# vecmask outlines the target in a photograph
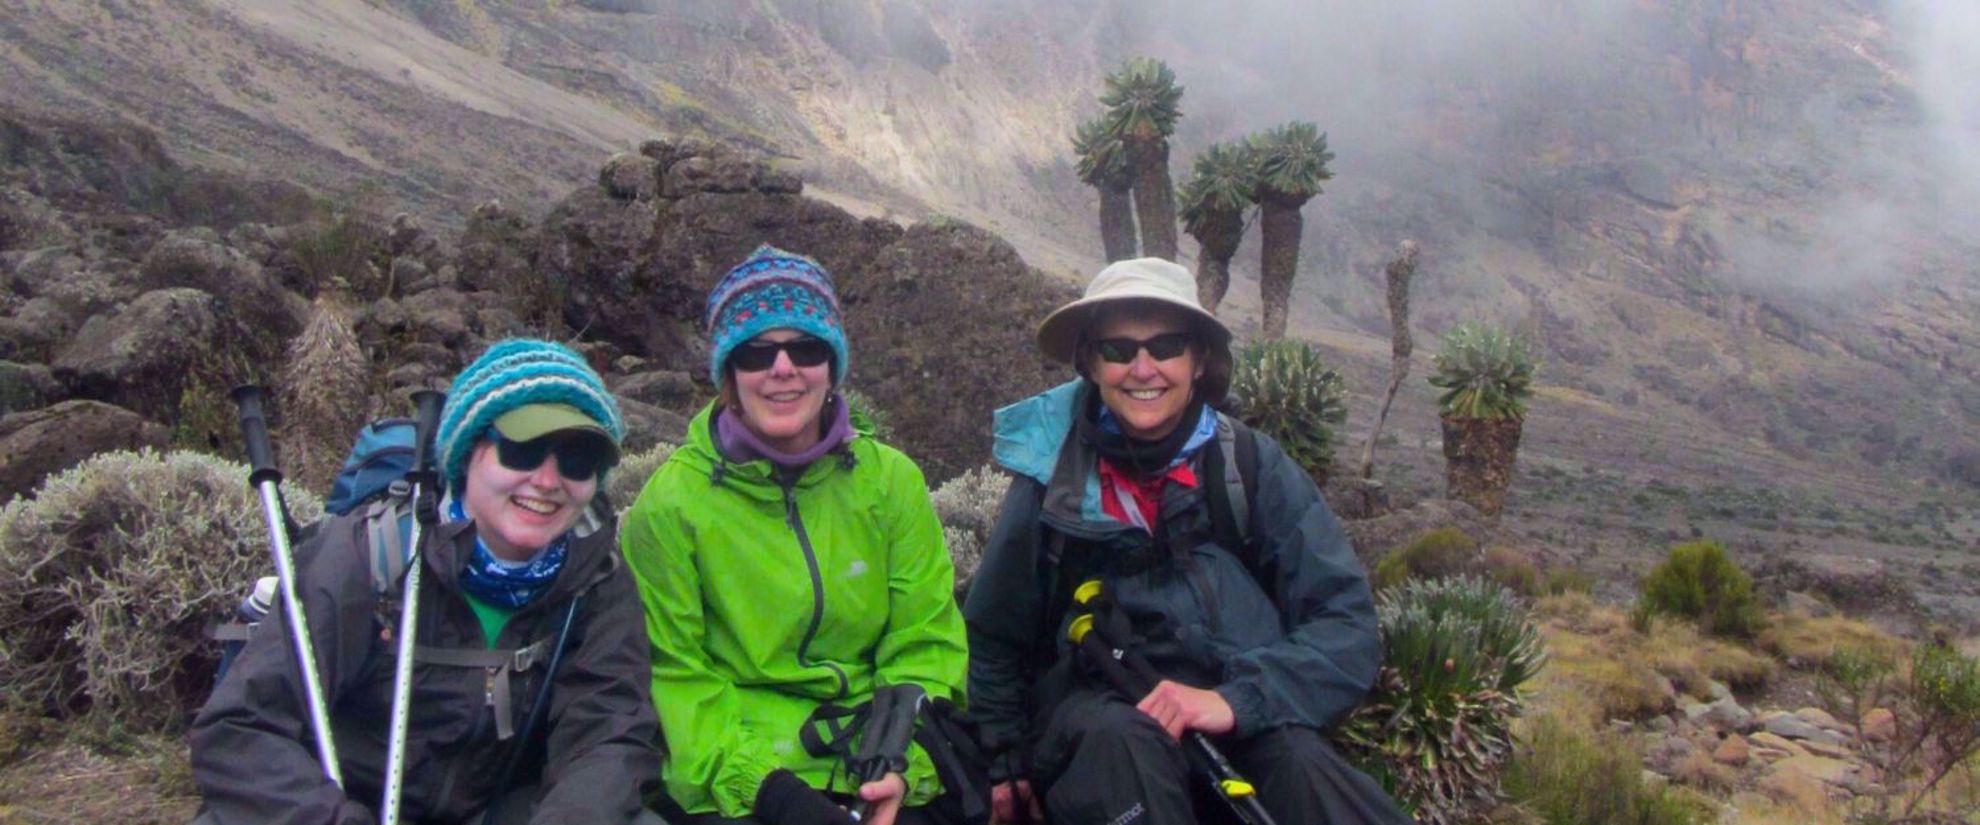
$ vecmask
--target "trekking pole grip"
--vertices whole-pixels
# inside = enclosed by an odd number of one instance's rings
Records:
[[[414,457],[411,474],[423,474],[432,472],[433,452],[432,438],[437,428],[446,397],[445,393],[433,390],[417,390],[410,396],[416,407],[415,421],[416,425],[416,435]]]
[[[257,486],[265,481],[281,482],[281,474],[274,463],[267,424],[263,408],[263,388],[250,384],[243,384],[233,389],[230,394],[238,409],[238,416],[251,472],[249,482],[251,486]]]

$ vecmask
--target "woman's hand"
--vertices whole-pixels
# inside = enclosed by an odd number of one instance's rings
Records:
[[[1194,688],[1164,679],[1143,699],[1136,705],[1137,709],[1154,719],[1171,737],[1179,739],[1184,731],[1193,730],[1213,735],[1229,732],[1235,725],[1233,710],[1217,691]]]
[[[861,825],[893,825],[904,800],[907,788],[904,778],[899,773],[889,772],[880,779],[862,784],[857,793],[861,799],[873,805],[870,817]]]
[[[994,822],[1007,824],[1038,822],[1043,820],[1043,814],[1038,801],[1034,796],[1029,782],[1023,779],[992,786],[991,801]]]

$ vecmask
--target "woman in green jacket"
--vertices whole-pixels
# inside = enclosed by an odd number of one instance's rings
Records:
[[[841,757],[813,755],[800,733],[821,709],[857,707],[887,685],[916,684],[931,697],[961,702],[966,670],[965,629],[953,599],[953,567],[919,468],[902,453],[852,429],[844,400],[836,391],[846,374],[847,347],[830,275],[811,259],[764,245],[725,276],[707,299],[712,372],[720,397],[692,421],[686,441],[649,480],[622,522],[622,547],[639,584],[654,652],[654,693],[670,751],[662,773],[668,793],[696,825],[751,819],[770,825],[812,825],[852,821],[845,808],[863,801],[873,807],[868,824],[931,822],[923,808],[942,791],[935,769],[919,746],[909,748],[904,770],[864,784],[848,776]]]

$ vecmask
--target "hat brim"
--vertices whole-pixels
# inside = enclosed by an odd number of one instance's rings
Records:
[[[563,404],[539,404],[526,404],[499,416],[492,425],[506,440],[518,442],[529,441],[553,433],[563,431],[583,431],[597,434],[610,441],[610,433],[599,423],[575,407]]]
[[[1041,323],[1036,333],[1036,344],[1040,352],[1052,360],[1069,364],[1073,363],[1079,331],[1087,325],[1094,311],[1107,304],[1143,301],[1153,302],[1185,310],[1207,338],[1203,343],[1213,349],[1227,348],[1232,336],[1230,330],[1216,317],[1195,304],[1178,299],[1174,294],[1159,287],[1135,285],[1119,288],[1102,295],[1084,297],[1058,308]]]

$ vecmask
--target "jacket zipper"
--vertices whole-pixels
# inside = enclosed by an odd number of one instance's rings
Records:
[[[808,647],[815,637],[821,624],[824,610],[824,597],[822,577],[819,564],[802,520],[794,495],[793,484],[784,483],[779,485],[782,491],[787,525],[793,530],[805,558],[813,589],[813,612],[808,626],[796,651],[797,662],[803,667],[814,667],[820,664],[832,671],[839,685],[835,698],[843,698],[849,690],[849,679],[841,668],[829,663],[813,663],[807,656]]]

